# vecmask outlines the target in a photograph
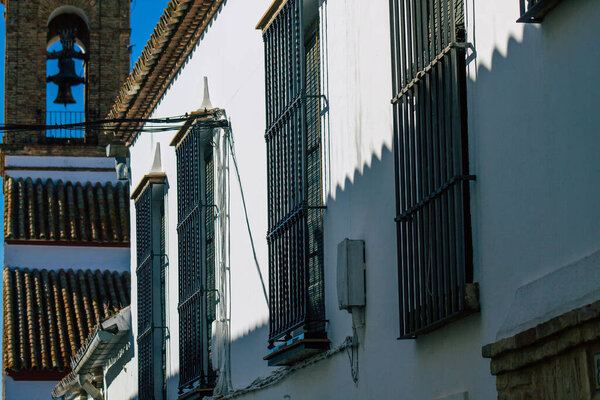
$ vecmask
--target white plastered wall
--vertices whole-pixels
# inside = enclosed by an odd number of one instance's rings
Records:
[[[154,112],[153,117],[164,117],[184,114],[197,110],[203,101],[203,77],[208,76],[212,105],[225,110],[231,121],[240,171],[258,258],[263,276],[268,279],[266,235],[266,155],[264,137],[265,128],[263,46],[261,33],[253,28],[270,4],[270,0],[252,0],[248,1],[228,1],[216,16],[185,66]],[[247,338],[248,333],[259,334],[260,338],[246,341],[254,345],[237,347],[243,353],[232,354],[233,363],[232,374],[238,386],[249,384],[256,375],[266,375],[270,371],[260,359],[266,351],[268,310],[254,263],[241,203],[240,192],[231,162],[231,253],[232,301],[231,329],[234,340]],[[178,322],[177,217],[176,160],[174,147],[169,146],[175,132],[150,134],[142,132],[131,147],[132,190],[150,170],[156,144],[160,142],[162,166],[167,175],[166,217],[168,230],[167,249],[169,260],[166,295],[169,336],[167,347],[167,390],[169,399],[177,397],[179,359]],[[132,276],[132,305],[137,303],[136,277]],[[131,207],[132,223],[132,238],[135,238],[135,209],[132,201]],[[136,267],[135,244],[133,242],[131,256],[132,272]],[[136,337],[137,310],[132,308],[133,331]],[[263,348],[256,347],[259,342]]]
[[[600,230],[598,141],[596,131],[600,118],[595,106],[600,87],[595,64],[600,56],[600,45],[594,40],[600,5],[591,0],[561,3],[541,26],[517,25],[518,1],[466,0],[468,39],[476,50],[468,67],[468,98],[470,169],[478,178],[471,186],[475,279],[480,283],[482,311],[414,340],[398,341],[398,293],[395,232],[394,165],[391,152],[392,130],[388,0],[364,2],[332,1],[321,3],[324,64],[323,88],[330,106],[324,122],[324,171],[327,207],[325,219],[325,278],[328,333],[334,348],[351,334],[351,317],[337,308],[335,283],[336,246],[344,237],[366,240],[367,288],[366,327],[361,339],[358,385],[352,384],[347,356],[342,352],[293,374],[268,389],[244,396],[249,399],[378,398],[435,399],[466,392],[469,399],[496,398],[495,382],[489,371],[489,361],[481,357],[481,346],[494,341],[519,287],[594,252],[599,246]],[[266,277],[266,220],[263,55],[260,33],[252,29],[270,1],[229,2],[213,23],[191,59],[158,108],[155,117],[176,115],[195,110],[201,102],[202,76],[209,76],[212,104],[226,109],[231,118],[259,259]],[[232,324],[234,340],[232,354],[234,388],[239,388],[270,371],[260,356],[266,353],[267,328],[261,327],[267,316],[247,239],[239,195],[232,180]],[[153,147],[160,141],[168,181],[170,338],[170,395],[177,384],[177,267],[175,154],[168,146],[172,134],[142,134],[131,149],[134,187],[149,169]]]
[[[5,167],[7,175],[15,179],[22,178],[32,178],[34,181],[39,178],[43,181],[47,179],[80,182],[84,183],[88,181],[93,183],[98,182],[108,182],[117,183],[115,169],[114,158],[98,157],[70,157],[48,156],[5,156]]]
[[[5,376],[3,382],[4,388],[3,386],[4,398],[6,400],[18,400],[22,399],[35,400],[47,400],[51,398],[50,394],[53,388],[59,381],[14,381],[10,376]]]
[[[600,86],[595,65],[600,58],[600,46],[594,38],[600,11],[600,4],[592,0],[563,1],[547,15],[542,24],[517,24],[519,1],[499,2],[489,0],[484,2],[470,1],[471,21],[477,55],[469,67],[468,103],[471,169],[477,176],[477,181],[472,187],[472,199],[475,274],[481,285],[483,341],[487,343],[496,340],[500,326],[510,324],[509,310],[518,288],[534,280],[542,279],[553,271],[582,259],[600,249],[600,211],[597,206],[599,195],[600,164],[597,154],[600,140],[597,134],[600,117],[597,105]],[[556,290],[549,279],[545,289],[540,294],[539,301],[544,303],[544,298],[567,299],[573,295]],[[572,273],[573,284],[586,277]],[[512,304],[518,308],[527,304]],[[540,309],[541,314],[551,311]]]
[[[128,271],[130,267],[130,251],[128,247],[73,246],[20,245],[14,244],[7,244],[4,248],[4,265],[10,267],[16,267],[33,269],[35,268],[52,270],[67,269],[71,268],[75,270],[82,269],[121,271]]]

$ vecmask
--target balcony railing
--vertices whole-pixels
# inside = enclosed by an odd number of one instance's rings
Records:
[[[80,123],[85,122],[85,111],[46,111],[46,125],[62,125]],[[77,138],[85,138],[85,129],[82,127],[77,127],[69,128],[61,127],[59,128],[46,130],[46,137],[66,139]]]
[[[546,15],[562,0],[520,0],[520,12],[521,16],[516,22],[531,23],[541,23]]]

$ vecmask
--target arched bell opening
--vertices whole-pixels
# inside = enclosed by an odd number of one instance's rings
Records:
[[[47,42],[46,107],[46,125],[61,125],[81,122],[85,122],[86,110],[86,90],[85,86],[87,82],[86,63],[88,59],[89,37],[89,30],[85,15],[81,16],[82,11],[77,13],[72,10],[62,8],[54,11],[48,24]],[[72,137],[83,137],[83,129],[62,129],[55,132],[47,132],[47,136]]]

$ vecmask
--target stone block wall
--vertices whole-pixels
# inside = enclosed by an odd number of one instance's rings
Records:
[[[499,400],[524,400],[528,399],[561,400],[600,400],[600,301],[581,308],[573,310],[542,324],[513,336],[485,346],[483,350],[483,356],[491,359],[491,373],[495,375]]]

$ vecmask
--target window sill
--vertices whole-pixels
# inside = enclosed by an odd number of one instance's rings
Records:
[[[480,312],[479,293],[479,284],[475,282],[476,283],[466,283],[465,288],[464,307],[449,314],[442,318],[423,325],[418,329],[412,330],[400,335],[397,339],[399,340],[412,339],[417,339],[418,336],[424,335],[441,328],[455,321],[466,317],[472,314]]]
[[[212,396],[214,388],[198,388],[189,391],[178,396],[177,400],[191,400],[202,399],[207,396]]]
[[[526,23],[541,23],[546,15],[555,7],[556,7],[561,0],[540,0],[518,19],[517,22]]]
[[[325,332],[319,332],[310,334],[303,334],[292,339],[272,349],[263,359],[268,361],[268,366],[289,366],[327,350],[330,348],[330,341],[327,337]]]

